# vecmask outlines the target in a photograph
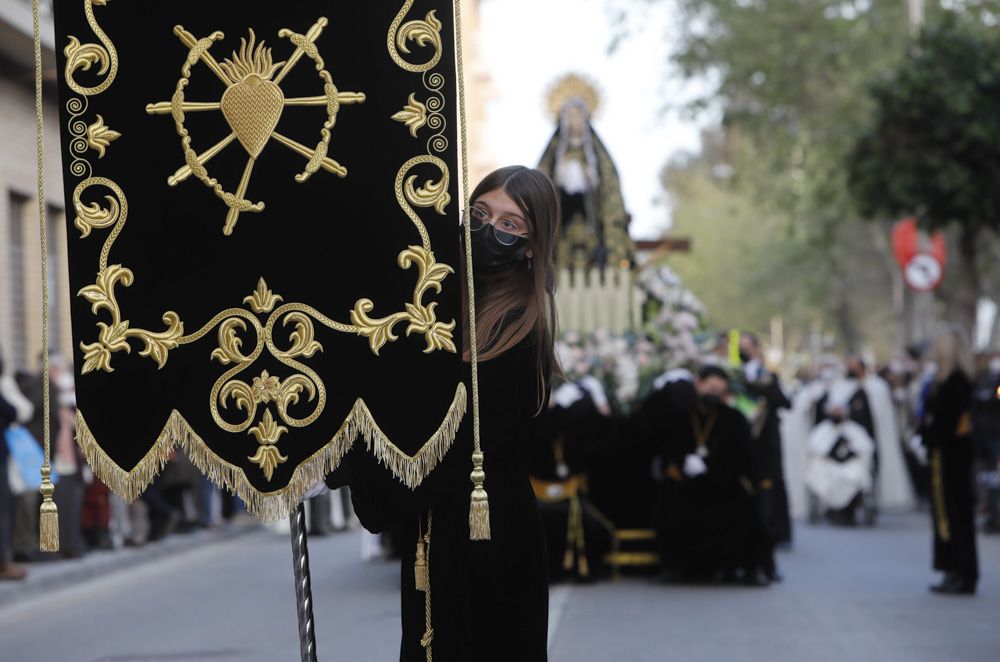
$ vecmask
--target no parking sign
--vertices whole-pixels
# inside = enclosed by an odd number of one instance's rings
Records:
[[[947,257],[947,247],[943,235],[939,232],[929,236],[918,229],[917,222],[915,218],[907,218],[896,223],[892,232],[892,242],[894,255],[902,270],[905,282],[913,290],[924,292],[935,290],[942,281]]]

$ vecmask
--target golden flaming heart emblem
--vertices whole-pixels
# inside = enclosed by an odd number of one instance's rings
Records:
[[[272,135],[280,119],[285,103],[284,95],[280,87],[270,79],[284,62],[273,63],[270,51],[263,42],[255,46],[255,36],[251,29],[249,43],[242,39],[240,53],[233,53],[232,59],[226,59],[220,66],[234,83],[228,87],[221,99],[221,111],[237,138],[252,158],[257,158]]]

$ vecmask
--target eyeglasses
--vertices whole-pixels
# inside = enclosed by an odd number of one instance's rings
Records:
[[[467,215],[469,222],[470,231],[475,232],[483,230],[487,225],[491,225],[497,240],[500,244],[507,246],[513,246],[518,240],[526,237],[499,229],[495,226],[499,219],[492,219],[486,211],[477,207],[473,206],[469,208]]]

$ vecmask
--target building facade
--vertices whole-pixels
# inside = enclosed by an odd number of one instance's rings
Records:
[[[38,369],[41,349],[42,302],[42,282],[36,174],[36,145],[32,24],[32,6],[30,0],[0,0],[0,351],[9,369]],[[43,60],[46,102],[43,109],[45,121],[45,171],[50,299],[51,341],[54,350],[68,354],[71,348],[65,220],[59,148],[58,107],[55,101],[55,56],[48,2],[43,2]]]

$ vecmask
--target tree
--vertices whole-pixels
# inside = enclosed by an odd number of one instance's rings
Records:
[[[738,278],[753,273],[744,283],[741,301],[720,307],[727,312],[756,304],[759,316],[780,313],[790,322],[796,318],[808,329],[817,319],[835,328],[845,349],[860,350],[867,329],[886,329],[883,312],[891,308],[891,288],[886,286],[889,255],[875,249],[869,228],[861,227],[847,191],[843,165],[846,150],[869,111],[864,83],[875,72],[896,60],[908,38],[904,2],[865,3],[823,0],[675,0],[682,11],[681,36],[672,59],[686,77],[712,81],[709,93],[690,108],[720,110],[732,177],[724,185],[726,195],[756,210],[742,219],[743,226],[725,242],[699,241],[695,248],[700,258],[725,260],[722,255],[704,253],[711,247],[733,249],[732,244],[744,244],[742,268],[731,273]],[[711,207],[716,187],[693,188],[683,193],[670,186],[672,198],[685,204],[674,208],[680,224],[700,206]],[[867,274],[875,287],[861,281],[859,274]]]
[[[948,14],[934,26],[924,29],[904,59],[892,70],[869,87],[874,106],[873,118],[855,142],[846,160],[850,190],[860,210],[869,217],[914,215],[929,230],[957,227],[958,263],[955,268],[960,281],[954,289],[951,317],[971,333],[982,288],[979,265],[981,243],[984,233],[1000,229],[1000,35]]]
[[[867,347],[883,355],[893,350],[898,339],[892,332],[891,308],[885,305],[891,295],[885,263],[880,257],[880,249],[872,239],[875,229],[853,221],[832,225],[824,240],[797,232],[796,225],[788,215],[762,204],[760,200],[733,182],[720,130],[705,133],[701,155],[675,158],[662,174],[665,187],[671,192],[673,233],[692,238],[694,250],[691,254],[672,254],[665,259],[706,306],[708,323],[719,328],[741,327],[766,332],[775,316],[784,320],[786,349],[794,351],[811,349],[812,333],[819,321],[833,325],[842,349],[855,351]]]

